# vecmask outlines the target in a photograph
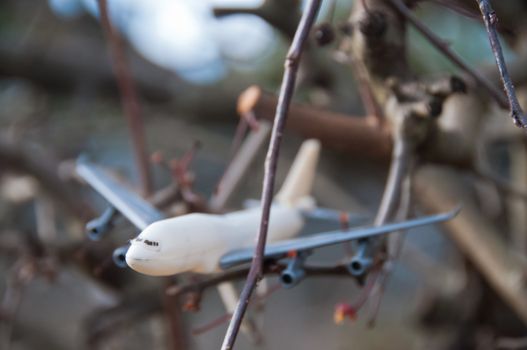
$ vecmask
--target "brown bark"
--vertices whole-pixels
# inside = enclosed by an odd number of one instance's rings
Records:
[[[392,144],[389,132],[373,123],[371,119],[364,117],[354,117],[343,114],[321,110],[309,106],[293,103],[290,108],[289,115],[286,127],[306,138],[317,138],[327,147],[359,157],[387,159],[391,152]],[[257,117],[272,121],[277,102],[277,98],[264,92],[252,107]]]

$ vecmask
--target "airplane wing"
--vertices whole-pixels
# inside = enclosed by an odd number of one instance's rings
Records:
[[[126,188],[120,183],[113,178],[97,165],[82,158],[78,158],[76,166],[76,173],[83,179],[133,224],[139,229],[143,230],[150,224],[165,218],[163,214],[149,203],[139,196],[130,190]]]
[[[405,230],[416,227],[440,222],[449,220],[456,216],[461,208],[457,207],[452,211],[435,215],[427,216],[411,220],[383,225],[384,226],[359,228],[342,231],[334,231],[267,244],[265,251],[265,259],[280,259],[285,257],[291,252],[309,251],[313,249],[359,239],[382,235],[396,231]],[[245,248],[230,252],[221,257],[219,266],[223,269],[227,269],[234,266],[250,262],[254,254],[254,248]]]

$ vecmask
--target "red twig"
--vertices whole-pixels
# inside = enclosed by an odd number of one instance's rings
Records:
[[[263,260],[269,221],[270,210],[274,189],[274,182],[280,145],[290,102],[292,97],[301,54],[321,4],[321,0],[310,0],[302,16],[285,61],[285,69],[275,116],[272,133],[265,164],[265,171],[262,195],[262,214],[256,249],[249,273],[238,303],[226,333],[222,347],[223,350],[232,349],[234,345],[241,323],[253,291],[262,275],[263,267]]]
[[[508,72],[496,29],[496,25],[498,21],[497,17],[488,0],[477,0],[488,35],[491,46],[505,91],[508,99],[511,116],[515,125],[522,128],[527,128],[527,119],[517,99],[514,87]]]
[[[195,335],[200,335],[209,331],[228,321],[229,321],[232,316],[232,315],[228,313],[223,315],[204,325],[197,327],[192,330],[192,334]]]
[[[145,139],[143,121],[141,115],[141,109],[136,88],[128,66],[126,60],[121,39],[118,33],[113,27],[110,20],[106,0],[98,0],[99,11],[101,23],[107,39],[112,58],[113,67],[121,97],[121,101],[131,136],[134,156],[136,165],[140,178],[141,187],[143,195],[147,196],[151,194],[152,190],[152,184],[148,156]]]
[[[353,320],[355,320],[360,309],[365,305],[368,300],[374,286],[377,280],[379,272],[379,267],[376,267],[368,277],[367,284],[361,291],[359,295],[355,301],[351,303],[340,303],[335,306],[334,317],[334,321],[338,324],[343,321],[346,316]]]
[[[209,331],[230,320],[233,314],[226,313],[202,326],[197,327],[192,330],[192,335],[200,335],[205,333]],[[269,297],[272,294],[281,288],[281,284],[277,283],[266,291],[266,293],[257,296],[258,301],[262,301]]]

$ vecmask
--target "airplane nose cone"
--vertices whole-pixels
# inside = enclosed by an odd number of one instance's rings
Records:
[[[156,263],[154,257],[151,252],[136,244],[132,244],[125,256],[125,260],[129,267],[138,272],[149,275],[157,275],[156,270]]]

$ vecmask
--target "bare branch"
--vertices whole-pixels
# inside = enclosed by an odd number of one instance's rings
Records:
[[[385,128],[380,128],[371,120],[376,117],[358,117],[324,110],[311,106],[291,102],[286,127],[306,138],[318,138],[324,146],[343,152],[347,152],[356,157],[389,159],[392,143],[389,131]],[[277,98],[270,93],[262,92],[253,102],[252,108],[257,119],[274,120],[274,114],[277,104]]]
[[[316,138],[320,140],[323,146],[346,154],[357,159],[374,159],[378,161],[385,161],[389,159],[392,152],[392,140],[388,123],[384,123],[381,127],[372,122],[376,117],[358,117],[320,109],[312,106],[295,103],[291,103],[286,125],[287,129],[293,131],[305,138]],[[447,164],[465,168],[472,166],[473,162],[473,154],[469,149],[459,146],[462,139],[460,134],[456,131],[443,129],[439,127],[436,131],[434,142],[430,142],[425,145],[421,155],[428,161]],[[269,93],[263,92],[258,99],[254,101],[253,109],[257,118],[273,121],[275,108],[277,103],[276,97]]]
[[[151,195],[152,189],[152,183],[148,158],[145,141],[144,128],[137,91],[128,66],[125,57],[121,39],[118,33],[112,26],[108,13],[106,0],[98,0],[98,2],[101,24],[105,32],[112,57],[113,67],[117,81],[121,96],[121,100],[132,140],[133,151],[136,165],[140,178],[142,193],[145,196]]]
[[[407,217],[410,204],[409,194],[411,182],[407,181],[413,161],[416,143],[405,131],[405,126],[400,125],[395,130],[394,136],[395,142],[389,174],[380,205],[374,221],[374,225],[381,226],[385,224],[394,217],[398,208],[403,220]],[[387,282],[392,268],[393,260],[396,256],[388,256],[387,239],[379,240],[383,245],[376,244],[375,249],[381,249],[380,251],[374,250],[374,254],[380,252],[384,253],[383,262],[378,274],[376,274],[371,291],[372,301],[372,306],[369,325],[373,326],[378,313]],[[403,240],[398,241],[391,244],[398,246],[395,248],[397,256]],[[412,116],[403,116],[403,123],[407,122]],[[406,190],[407,198],[403,198],[402,193],[403,188]],[[365,241],[361,244],[372,244],[377,243]],[[391,235],[388,239],[394,239]]]
[[[404,242],[406,231],[394,232],[387,237],[387,249],[386,260],[381,266],[373,286],[370,297],[371,301],[371,311],[368,322],[368,326],[373,327],[376,321],[385,291],[396,261],[399,258]],[[405,162],[407,168],[406,175],[402,180],[400,197],[399,204],[399,209],[395,215],[398,221],[406,220],[410,211],[411,201],[411,187],[410,164],[410,156],[399,162]]]
[[[427,40],[449,59],[468,74],[490,94],[502,108],[507,108],[509,104],[503,93],[496,88],[487,78],[468,64],[458,55],[440,38],[436,35],[419,20],[408,8],[401,0],[389,0],[396,10],[408,20]]]
[[[477,0],[488,35],[491,46],[506,94],[508,99],[511,116],[515,125],[522,128],[527,128],[527,119],[518,101],[514,87],[506,66],[496,27],[498,19],[488,0]]]
[[[195,281],[185,284],[171,286],[166,289],[166,293],[172,295],[181,295],[189,293],[194,293],[201,294],[207,289],[215,286],[224,282],[243,280],[247,275],[249,268],[242,268],[230,271],[201,280]],[[348,270],[344,265],[326,266],[321,266],[309,265],[304,267],[305,272],[307,277],[314,277],[335,276],[350,277]],[[262,273],[266,275],[273,275],[280,274],[282,270],[286,268],[286,266],[282,264],[268,264],[265,265]]]
[[[292,97],[298,68],[302,51],[319,9],[322,0],[310,0],[303,14],[294,37],[286,59],[284,75],[281,88],[270,142],[265,164],[265,170],[262,194],[262,214],[256,249],[247,280],[226,333],[222,347],[223,350],[232,349],[252,293],[262,275],[263,267],[263,259],[269,222],[269,218],[274,189],[274,181],[277,165],[278,156],[290,102]]]
[[[368,78],[368,74],[363,67],[357,63],[357,59],[354,55],[346,54],[345,50],[337,51],[334,58],[341,63],[349,63],[350,66],[357,81],[358,91],[366,113],[366,118],[368,118],[378,125],[382,125],[384,116],[382,109],[374,95],[370,81]]]
[[[271,127],[267,121],[263,121],[259,126],[258,130],[249,132],[250,133],[240,149],[229,164],[218,185],[216,191],[210,200],[210,208],[214,211],[221,211],[235,190],[240,181],[245,174],[264,142],[267,138]]]
[[[374,221],[374,225],[379,226],[384,225],[394,214],[399,204],[400,200],[401,191],[404,179],[407,177],[412,158],[413,148],[408,141],[402,138],[396,137],[390,169],[387,181],[380,205]]]

